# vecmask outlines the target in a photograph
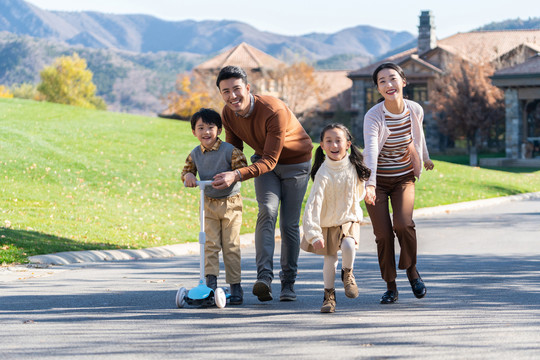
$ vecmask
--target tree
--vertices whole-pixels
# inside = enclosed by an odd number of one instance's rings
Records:
[[[92,81],[93,73],[87,69],[87,64],[85,60],[79,57],[76,52],[71,56],[63,56],[55,59],[54,63],[50,66],[46,67],[40,72],[41,82],[38,86],[38,90],[44,97],[46,101],[94,109],[105,109],[106,105],[102,98],[96,97],[96,87]]]
[[[493,74],[494,70],[493,66],[486,61],[476,62],[471,62],[461,59],[455,59],[446,68],[446,72],[435,80],[429,96],[432,109],[439,114],[439,127],[442,132],[453,137],[464,137],[467,142],[467,146],[470,157],[470,165],[478,166],[478,148],[483,140],[487,139],[490,133],[493,133],[494,129],[504,123],[504,95],[502,91],[491,83],[489,76]]]
[[[288,66],[282,67],[277,73],[276,80],[278,84],[279,95],[287,104],[293,113],[298,114],[303,112],[308,109],[313,108],[321,103],[321,96],[325,85],[321,83],[321,79],[317,78],[313,67],[304,62],[298,62]]]
[[[14,84],[10,87],[10,91],[12,92],[14,98],[28,99],[33,100],[40,100],[39,94],[37,90],[37,86],[33,84],[29,83],[23,83],[19,84]]]
[[[0,98],[13,98],[13,95],[7,87],[3,85],[0,85]]]
[[[189,119],[193,113],[197,112],[202,107],[220,109],[223,105],[218,95],[212,96],[210,89],[207,89],[205,83],[200,79],[195,76],[191,76],[187,74],[182,74],[177,77],[176,86],[177,92],[172,92],[167,95],[168,112],[176,115],[183,119]]]

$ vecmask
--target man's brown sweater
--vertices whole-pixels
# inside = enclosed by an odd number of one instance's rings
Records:
[[[243,180],[259,176],[274,169],[277,163],[282,164],[296,164],[305,162],[311,159],[313,145],[310,138],[298,120],[288,107],[280,100],[272,96],[254,95],[254,107],[252,113],[244,119],[226,106],[222,110],[223,124],[226,134],[226,141],[242,151],[244,142],[254,149],[261,158],[253,164],[239,170]]]

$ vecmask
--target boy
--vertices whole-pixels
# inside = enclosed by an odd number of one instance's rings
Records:
[[[205,255],[205,273],[207,286],[215,290],[217,286],[217,277],[219,273],[219,251],[223,248],[223,259],[225,267],[226,281],[230,286],[230,305],[240,305],[243,301],[243,291],[240,283],[241,278],[240,230],[242,218],[242,200],[240,194],[240,182],[235,182],[226,188],[219,190],[209,186],[205,187],[205,230],[206,234]],[[200,142],[200,146],[193,149],[187,158],[182,174],[182,180],[186,187],[195,187],[197,171],[201,180],[213,180],[214,175],[225,171],[235,171],[240,168],[247,166],[247,160],[242,152],[230,144],[222,141],[218,137],[222,130],[222,123],[220,115],[215,110],[202,108],[192,116],[191,121],[192,132]]]

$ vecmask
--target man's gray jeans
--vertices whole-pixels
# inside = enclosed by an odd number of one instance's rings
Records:
[[[274,170],[255,178],[254,182],[259,210],[256,226],[255,241],[257,272],[257,279],[266,279],[272,281],[274,277],[273,270],[273,259],[275,244],[275,228],[279,210],[281,237],[281,267],[280,278],[282,282],[294,282],[297,274],[297,265],[300,247],[300,240],[299,221],[303,199],[308,185],[311,166],[311,161],[298,164],[277,164]],[[259,157],[255,155],[251,159],[254,163]]]

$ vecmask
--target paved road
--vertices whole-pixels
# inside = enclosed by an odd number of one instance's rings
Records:
[[[363,226],[361,247],[358,253],[355,272],[361,290],[358,299],[347,299],[339,287],[336,314],[319,314],[322,297],[322,257],[301,253],[298,286],[299,301],[288,303],[276,301],[260,303],[249,293],[255,278],[254,251],[252,247],[245,248],[243,254],[245,305],[221,309],[175,308],[174,297],[179,286],[194,287],[198,278],[198,255],[186,255],[172,258],[79,264],[39,269],[13,269],[0,272],[0,337],[2,344],[0,359],[41,359],[74,358],[140,359],[263,358],[334,359],[349,358],[370,359],[393,358],[494,359],[539,359],[540,353],[540,198],[527,199],[416,218],[419,237],[419,268],[428,288],[427,298],[419,300],[414,298],[403,271],[399,273],[400,302],[394,305],[379,305],[378,300],[385,288],[379,275],[371,226]],[[274,292],[280,291],[276,282]]]

